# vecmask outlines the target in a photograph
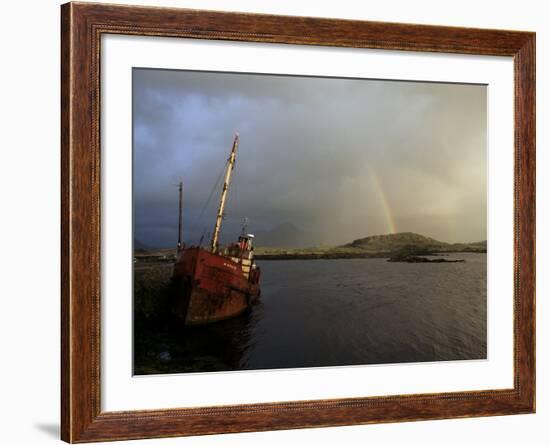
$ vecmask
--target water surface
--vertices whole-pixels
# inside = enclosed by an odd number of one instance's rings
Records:
[[[172,329],[159,334],[157,343],[170,352],[170,360],[162,366],[163,372],[182,372],[222,370],[287,368],[478,359],[485,359],[487,351],[486,308],[486,254],[449,254],[446,259],[466,259],[464,263],[391,263],[384,259],[302,260],[257,261],[262,270],[262,300],[249,312],[235,319],[208,326]]]

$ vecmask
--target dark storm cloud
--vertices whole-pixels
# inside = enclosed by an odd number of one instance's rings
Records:
[[[251,230],[269,236],[269,231],[282,224],[291,224],[313,243],[338,244],[368,235],[400,231],[413,231],[447,241],[470,241],[486,239],[486,90],[484,86],[385,81],[277,76],[134,69],[134,189],[135,235],[141,242],[154,246],[173,245],[176,237],[177,190],[172,184],[184,181],[184,231],[187,242],[196,242],[205,229],[211,231],[220,189],[215,190],[210,205],[199,219],[200,213],[227,159],[235,130],[241,134],[235,173],[226,209],[227,217],[222,228],[225,239],[234,238],[242,217],[248,217]]]

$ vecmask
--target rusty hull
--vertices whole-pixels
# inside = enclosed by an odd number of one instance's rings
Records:
[[[260,294],[259,282],[260,270],[256,269],[251,270],[249,278],[245,276],[241,264],[234,261],[229,257],[208,251],[198,247],[191,247],[183,251],[175,265],[173,277],[176,287],[175,303],[174,307],[177,316],[184,320],[187,325],[201,324],[215,322],[236,316],[244,311],[253,304]]]

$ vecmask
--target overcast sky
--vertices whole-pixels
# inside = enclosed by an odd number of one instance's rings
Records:
[[[211,233],[221,188],[216,189],[203,216],[199,216],[228,157],[235,132],[240,133],[240,143],[222,230],[222,241],[233,240],[238,234],[242,217],[249,220],[248,232],[258,233],[256,245],[268,244],[280,225],[287,231],[297,230],[311,244],[339,245],[369,235],[411,231],[452,243],[486,240],[486,86],[391,81],[134,69],[133,73],[134,147],[134,238],[151,247],[173,246],[177,240],[177,188],[173,185],[182,179],[184,186],[184,240],[195,244],[204,232]]]

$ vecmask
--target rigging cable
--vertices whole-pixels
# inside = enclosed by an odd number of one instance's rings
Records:
[[[213,196],[215,191],[219,186],[229,160],[227,160],[224,164],[213,187],[212,188],[208,197],[208,198],[203,206],[199,215],[194,221],[194,226],[196,226],[201,220]],[[200,239],[199,244],[200,245],[206,233],[207,228],[205,228]]]

